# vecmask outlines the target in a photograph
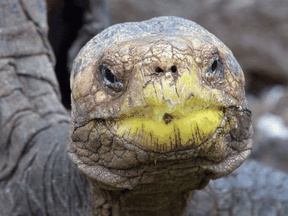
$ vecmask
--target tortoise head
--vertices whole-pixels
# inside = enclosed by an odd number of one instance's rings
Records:
[[[71,76],[72,102],[72,116],[71,139],[68,145],[69,156],[87,178],[105,188],[131,189],[141,185],[151,183],[160,184],[158,180],[148,178],[150,168],[157,173],[166,169],[167,176],[160,180],[165,182],[178,175],[176,171],[180,169],[185,177],[173,185],[188,184],[184,187],[192,190],[201,188],[206,185],[209,181],[226,175],[243,163],[250,153],[252,128],[251,123],[251,113],[247,108],[244,89],[244,76],[241,68],[231,52],[221,41],[194,22],[175,17],[171,19],[161,17],[138,23],[128,23],[116,25],[105,30],[85,45],[76,58]],[[175,174],[171,175],[171,169]]]

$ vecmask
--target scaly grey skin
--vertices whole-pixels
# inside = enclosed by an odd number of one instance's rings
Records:
[[[206,188],[196,193],[192,198],[185,216],[204,216],[208,215],[239,216],[255,216],[253,215],[262,216],[282,216],[287,215],[288,205],[288,174],[266,166],[256,161],[248,160],[236,170],[226,177],[210,182]]]
[[[0,215],[92,215],[94,210],[93,203],[102,204],[102,215],[107,215],[112,210],[112,215],[116,215],[113,204],[99,196],[92,201],[89,183],[78,171],[67,155],[66,146],[70,124],[70,118],[60,101],[58,86],[53,69],[54,59],[47,40],[47,28],[45,6],[44,1],[18,0],[1,1],[0,10],[0,44],[0,71],[1,75],[0,84],[0,174]],[[285,215],[288,209],[288,175],[257,163],[248,161],[230,175],[214,182],[200,192],[196,192],[188,207],[187,215],[244,215]]]
[[[21,215],[90,215],[85,213],[91,209],[89,198],[89,186],[85,179],[81,176],[69,159],[66,152],[66,146],[71,119],[61,103],[58,83],[53,68],[55,60],[47,38],[46,6],[44,1],[26,1],[10,0],[1,2],[0,7],[0,45],[0,76],[0,177],[0,216]]]

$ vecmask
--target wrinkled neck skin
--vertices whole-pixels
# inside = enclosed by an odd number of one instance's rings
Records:
[[[184,215],[191,197],[194,193],[194,191],[176,192],[154,193],[137,193],[137,191],[130,190],[116,191],[112,191],[99,188],[96,184],[92,184],[91,189],[94,200],[94,204],[95,210],[93,215],[101,216],[105,216],[109,215],[116,216],[141,215],[157,216],[161,216]]]

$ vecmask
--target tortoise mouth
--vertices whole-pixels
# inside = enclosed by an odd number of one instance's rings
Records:
[[[83,125],[79,125],[75,127],[71,135],[71,142],[68,147],[68,151],[78,158],[77,161],[91,165],[99,164],[115,169],[127,169],[138,166],[142,164],[146,164],[155,163],[155,161],[172,161],[202,159],[213,162],[219,163],[229,156],[234,155],[251,148],[250,144],[246,142],[252,136],[251,115],[250,110],[245,110],[239,107],[222,108],[220,116],[215,128],[205,136],[201,136],[201,139],[187,139],[187,143],[182,144],[185,137],[181,140],[181,131],[180,136],[173,130],[174,141],[170,148],[156,148],[147,148],[147,145],[141,144],[138,134],[133,132],[138,128],[129,130],[129,122],[125,121],[125,127],[118,126],[121,120],[103,119],[95,119]],[[167,125],[164,121],[159,125],[162,127],[172,125],[173,121],[177,121],[180,119],[174,119]],[[119,134],[119,129],[125,133]],[[133,122],[135,119],[129,119]],[[202,111],[197,113],[199,115]]]
[[[187,156],[181,156],[182,160],[192,157],[189,153],[185,154],[186,151],[192,151],[199,157],[215,162],[219,162],[229,155],[234,150],[240,152],[246,148],[246,145],[240,145],[236,144],[250,138],[252,134],[251,117],[251,112],[247,109],[233,106],[226,108],[222,107],[207,109],[202,109],[192,112],[184,118],[168,113],[164,113],[162,122],[155,122],[150,119],[140,118],[129,118],[125,121],[121,120],[103,120],[113,136],[120,138],[123,142],[132,144],[145,151],[159,153],[158,159],[164,158],[165,161],[170,159],[169,153],[173,154],[178,153]],[[187,125],[187,119],[190,121]],[[193,117],[198,116],[197,119]],[[232,147],[234,149],[229,151]]]
[[[214,108],[197,109],[191,109],[189,113],[185,115],[180,110],[174,110],[173,112],[169,112],[162,111],[153,115],[152,113],[130,116],[122,114],[120,119],[112,121],[110,120],[105,120],[106,124],[110,125],[111,133],[116,136],[125,139],[128,143],[133,143],[143,149],[161,152],[175,151],[177,149],[196,147],[203,144],[203,142],[213,135],[223,119],[224,114],[222,108]]]
[[[171,181],[171,177],[172,173],[187,176],[186,182],[194,181],[200,172],[209,179],[214,179],[219,178],[228,174],[242,164],[249,155],[252,147],[251,138],[252,133],[251,118],[251,114],[249,110],[245,110],[240,107],[223,108],[223,115],[220,119],[220,122],[210,135],[198,145],[193,144],[184,146],[179,145],[174,147],[169,151],[147,149],[139,145],[133,141],[126,140],[124,136],[118,136],[112,133],[117,121],[105,119],[95,119],[73,130],[71,136],[71,141],[68,147],[69,156],[83,174],[93,181],[97,181],[97,184],[104,183],[101,187],[105,187],[126,188],[131,189],[138,184],[155,182],[159,173],[165,172],[166,181]],[[107,173],[108,179],[104,176],[99,173]],[[208,178],[206,173],[210,173]],[[172,170],[171,166],[175,167]]]

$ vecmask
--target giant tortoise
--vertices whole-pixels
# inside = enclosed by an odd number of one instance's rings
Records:
[[[251,115],[245,97],[243,72],[230,50],[216,37],[192,21],[176,17],[160,17],[137,23],[125,23],[112,26],[95,36],[78,54],[71,73],[72,106],[71,117],[60,102],[60,95],[53,67],[55,61],[47,37],[46,6],[43,0],[7,0],[1,1],[0,92],[1,155],[0,160],[0,215],[199,215],[285,215],[288,209],[288,175],[253,161],[248,161],[241,165],[250,154],[252,143]]]

